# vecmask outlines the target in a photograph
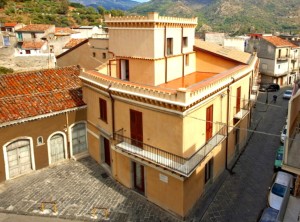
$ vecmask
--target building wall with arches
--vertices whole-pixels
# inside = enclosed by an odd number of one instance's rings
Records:
[[[71,154],[70,149],[71,139],[72,134],[69,133],[70,127],[77,123],[85,123],[86,119],[86,108],[77,110],[37,119],[30,121],[20,121],[19,123],[7,126],[0,127],[0,146],[1,150],[0,155],[0,182],[5,180],[15,178],[8,175],[9,169],[18,161],[14,159],[22,157],[16,152],[11,152],[15,154],[11,158],[7,152],[7,151],[15,148],[19,149],[18,146],[28,145],[18,141],[25,138],[30,141],[29,146],[32,151],[30,158],[32,169],[30,170],[38,170],[54,163],[50,161],[51,159],[50,141],[56,134],[58,143],[59,145],[63,141],[62,145],[64,150],[64,159],[69,159]],[[24,173],[20,171],[20,176],[30,171]],[[61,139],[57,135],[62,135]],[[14,146],[10,144],[15,143]],[[9,164],[9,157],[11,161]]]

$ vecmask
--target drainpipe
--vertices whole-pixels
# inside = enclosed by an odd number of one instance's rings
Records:
[[[164,26],[164,52],[165,66],[165,83],[167,83],[167,70],[168,72],[167,65],[167,54],[166,39],[167,41],[166,36],[166,26]]]
[[[185,67],[184,57],[183,50],[183,27],[181,27],[181,48],[182,62],[182,77],[184,77]]]
[[[228,139],[229,133],[229,105],[230,97],[229,92],[230,94],[230,88],[229,88],[232,83],[234,82],[234,78],[232,76],[231,79],[232,77],[232,82],[228,84],[227,89],[227,115],[226,119],[227,131],[226,141],[225,158],[225,169],[231,174],[233,173],[231,168],[230,170],[228,167],[228,149],[229,137]]]
[[[112,122],[112,131],[113,139],[115,139],[114,133],[115,131],[115,114],[114,116],[115,111],[114,113],[115,108],[114,103],[114,98],[113,98],[111,93],[110,88],[112,85],[113,84],[110,84],[107,89],[107,91],[111,100],[111,106]]]

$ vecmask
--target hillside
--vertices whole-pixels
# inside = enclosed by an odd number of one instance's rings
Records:
[[[211,27],[211,30],[228,32],[234,34],[242,34],[249,31],[264,32],[272,32],[276,31],[285,32],[299,32],[300,16],[300,0],[287,0],[283,1],[279,0],[152,0],[152,1],[141,4],[130,10],[131,13],[144,14],[151,11],[156,11],[163,15],[188,17],[193,16],[197,16],[199,21],[199,28],[203,25],[207,27]]]
[[[78,4],[69,4],[68,0],[40,0],[36,1],[30,0],[23,0],[18,2],[14,1],[7,1],[4,8],[0,8],[0,22],[18,22],[27,24],[31,23],[42,24],[52,24],[63,27],[65,26],[88,25],[97,25],[101,24],[103,16],[95,9],[91,7],[86,7],[82,5]]]

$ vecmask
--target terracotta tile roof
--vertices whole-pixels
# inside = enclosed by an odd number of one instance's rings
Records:
[[[46,43],[42,42],[38,42],[30,41],[26,41],[28,42],[23,42],[21,48],[24,49],[41,49],[41,47]]]
[[[82,99],[81,83],[79,76],[80,71],[78,67],[65,67],[64,68],[35,71],[19,73],[2,75],[0,77],[0,124],[23,119],[61,111],[73,108],[84,106],[85,104]]]
[[[226,48],[217,44],[209,42],[204,41],[199,39],[196,39],[195,42],[195,47],[206,51],[211,52],[229,59],[246,64],[250,61],[251,57],[251,54],[234,49],[230,48]]]
[[[50,27],[54,25],[40,24],[29,24],[31,25],[27,25],[24,27],[16,30],[17,32],[21,31],[26,32],[26,31],[31,32],[43,32],[50,28]]]
[[[299,46],[295,45],[292,43],[286,40],[276,36],[262,36],[261,38],[265,40],[273,45],[277,47],[297,47]]]
[[[4,23],[4,27],[14,27],[19,23],[13,22],[9,23]]]
[[[86,40],[85,38],[80,38],[82,39],[70,39],[70,40],[64,47],[64,49],[68,49],[72,48],[77,45]]]

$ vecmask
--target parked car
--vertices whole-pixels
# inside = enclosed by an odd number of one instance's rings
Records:
[[[277,149],[276,154],[274,165],[274,170],[276,171],[281,169],[283,157],[284,151],[284,146],[281,146]]]
[[[283,202],[287,203],[288,200],[285,199],[289,198],[289,197],[291,189],[293,186],[293,176],[290,174],[282,171],[278,171],[280,172],[277,172],[276,177],[272,186],[269,193],[268,199],[268,203],[270,207],[276,210],[280,210]]]
[[[280,86],[278,84],[274,83],[262,83],[260,86],[259,91],[265,92],[268,91],[268,92],[272,91],[276,91],[280,90]]]
[[[283,99],[290,99],[292,95],[292,90],[285,90],[283,94]]]
[[[287,130],[287,125],[284,125],[282,130],[281,133],[280,140],[283,145],[284,143],[286,138]]]
[[[260,218],[259,222],[275,222],[277,219],[279,211],[274,209],[270,207],[266,207],[268,208],[265,208]]]

